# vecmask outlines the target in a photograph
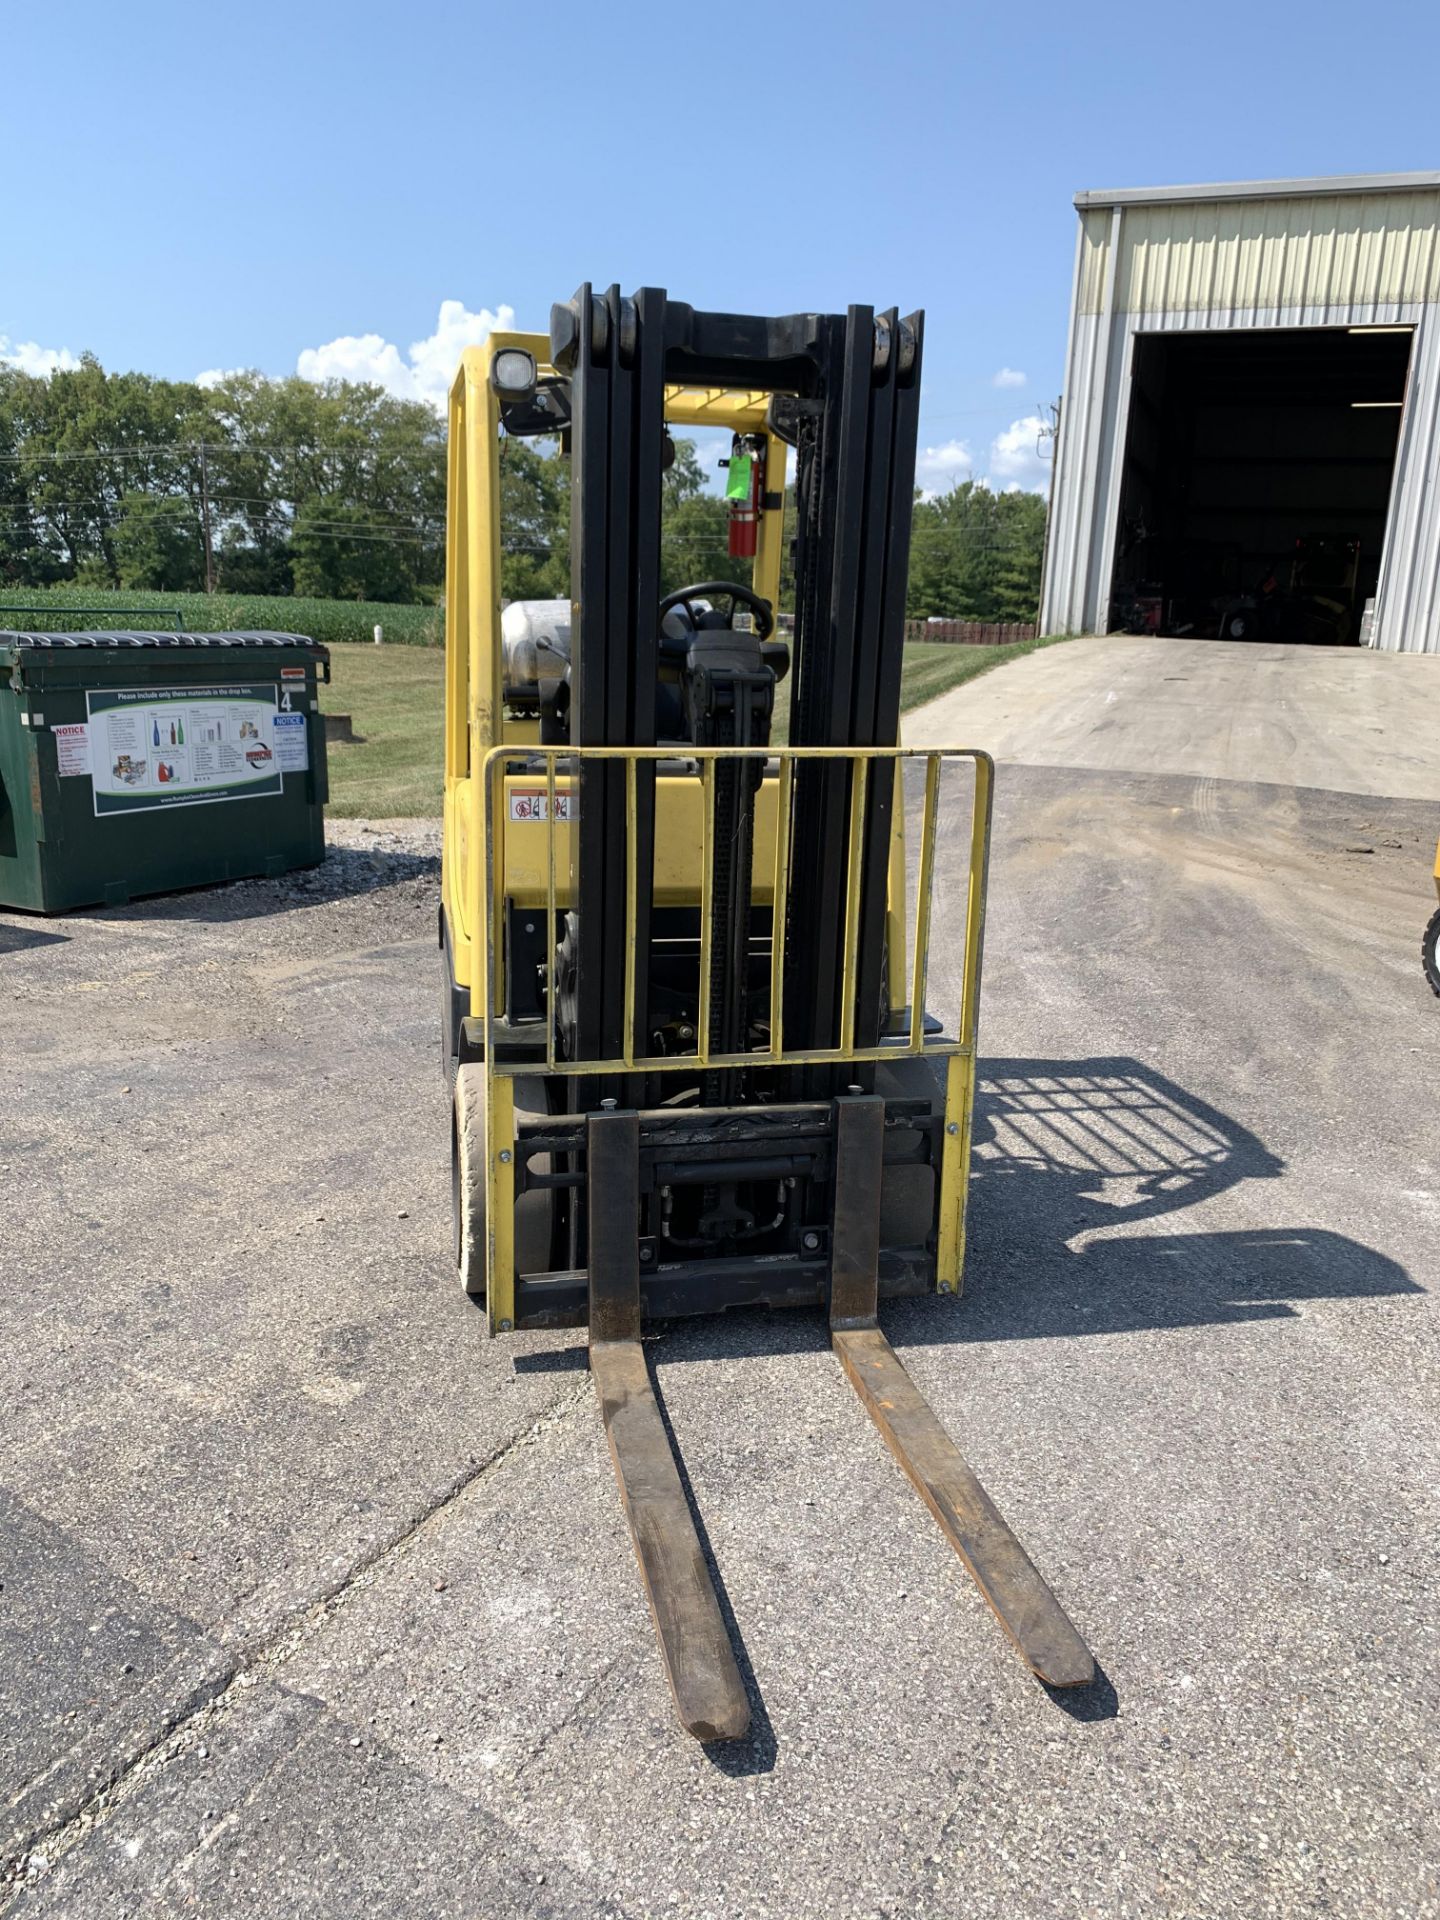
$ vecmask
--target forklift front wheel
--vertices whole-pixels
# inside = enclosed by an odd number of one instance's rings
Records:
[[[459,1277],[466,1293],[477,1300],[484,1298],[486,1285],[487,1195],[485,1148],[485,1071],[483,1062],[461,1064],[455,1078],[452,1132],[452,1189],[453,1243]],[[550,1268],[554,1205],[553,1190],[531,1190],[519,1196],[514,1209],[514,1262],[517,1273],[544,1272]],[[540,1079],[517,1078],[514,1083],[516,1125],[527,1124],[546,1117],[545,1085]],[[548,1155],[531,1162],[536,1172],[550,1169]]]
[[[1435,995],[1440,996],[1440,909],[1438,909],[1429,922],[1422,939],[1422,960],[1426,979]]]

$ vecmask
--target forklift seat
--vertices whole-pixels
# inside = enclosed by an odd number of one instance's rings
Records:
[[[662,744],[692,744],[692,732],[686,712],[684,692],[692,645],[698,633],[747,632],[732,626],[733,606],[729,616],[701,601],[672,606],[661,621],[658,636],[658,680],[656,712],[656,741]],[[771,669],[777,686],[787,673],[790,665],[790,648],[783,640],[767,639],[759,643],[763,664]],[[691,606],[698,612],[698,620],[691,619]]]

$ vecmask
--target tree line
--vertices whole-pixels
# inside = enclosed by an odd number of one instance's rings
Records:
[[[107,372],[89,355],[78,368],[39,377],[0,368],[0,586],[41,587],[57,583],[141,591],[217,591],[405,602],[438,598],[444,571],[445,425],[425,403],[395,399],[376,386],[234,373],[206,385]],[[1045,520],[1040,498],[964,482],[940,497],[916,501],[907,613],[914,616],[1026,621],[1035,615]],[[502,591],[505,598],[567,596],[569,591],[568,465],[553,443],[502,442]],[[662,582],[665,593],[691,580],[747,577],[748,564],[729,560],[726,505],[709,487],[693,442],[680,440],[663,484]]]
[[[1027,623],[1037,617],[1046,517],[1045,501],[1037,494],[1018,490],[996,493],[979,483],[965,480],[936,498],[916,500],[913,524],[907,602],[908,617]]]
[[[109,588],[273,594],[412,601],[443,576],[445,487],[444,427],[427,405],[393,398],[374,386],[231,374],[210,385],[107,372],[88,355],[78,368],[42,378],[0,369],[0,581],[27,587],[63,582]]]

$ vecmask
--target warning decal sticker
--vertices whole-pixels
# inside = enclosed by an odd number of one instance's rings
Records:
[[[511,788],[509,794],[509,818],[514,821],[545,821],[548,817],[548,797],[546,789]],[[572,808],[572,795],[564,791],[556,791],[556,816],[558,821],[568,821],[575,817]]]

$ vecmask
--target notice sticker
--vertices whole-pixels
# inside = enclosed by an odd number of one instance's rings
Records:
[[[272,741],[276,766],[281,773],[302,772],[308,770],[308,731],[307,716],[302,712],[279,711],[272,718]]]
[[[56,724],[52,729],[55,738],[57,755],[57,772],[61,777],[88,776],[91,771],[89,729],[85,723]]]

